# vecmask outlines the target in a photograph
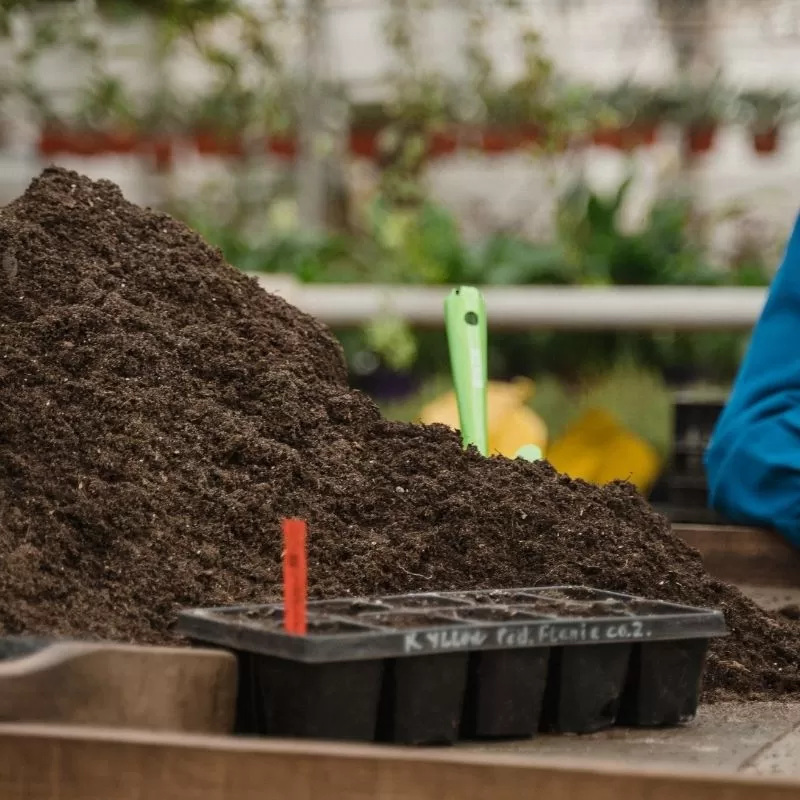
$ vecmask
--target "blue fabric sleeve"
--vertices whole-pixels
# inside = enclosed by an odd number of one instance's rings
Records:
[[[793,543],[800,546],[800,221],[798,217],[781,265],[774,279],[764,308],[755,329],[728,402],[716,425],[705,459],[711,506],[734,522],[775,528]]]

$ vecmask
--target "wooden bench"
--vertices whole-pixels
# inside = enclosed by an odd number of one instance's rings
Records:
[[[800,796],[800,781],[757,778],[684,769],[650,769],[621,764],[487,754],[470,751],[401,748],[166,734],[74,727],[0,726],[0,796],[5,800],[295,800],[565,800],[787,800]]]
[[[706,569],[717,578],[730,583],[779,587],[800,587],[800,552],[775,532],[756,528],[681,524],[675,524],[672,529],[691,546],[700,552]]]

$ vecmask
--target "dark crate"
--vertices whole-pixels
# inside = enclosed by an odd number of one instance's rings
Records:
[[[264,718],[264,710],[266,706],[262,693],[262,689],[259,679],[257,666],[261,657],[248,652],[237,651],[237,698],[234,728],[236,733],[257,735],[266,731],[267,727]]]
[[[695,478],[701,478],[705,480],[706,475],[704,461],[705,448],[692,448],[685,446],[675,446],[672,453],[670,469],[670,476],[683,476]]]
[[[199,644],[228,647],[239,654],[241,687],[237,729],[242,733],[424,744],[449,743],[457,739],[531,736],[539,729],[582,733],[613,725],[624,710],[628,724],[665,724],[677,716],[680,721],[693,713],[698,701],[691,675],[700,676],[708,639],[726,634],[722,613],[582,587],[544,587],[466,592],[433,592],[410,595],[309,602],[307,636],[292,636],[283,631],[283,610],[278,604],[187,610],[180,615],[177,630]],[[663,687],[675,684],[673,704],[666,708]],[[660,673],[646,666],[666,651]],[[677,647],[658,650],[660,643]]]
[[[468,652],[454,652],[413,658],[396,658],[387,660],[378,710],[377,739],[381,741],[411,744],[447,744],[457,740],[467,678]],[[368,625],[396,630],[415,630],[436,625],[451,626],[457,623],[453,615],[444,615],[443,610],[459,606],[457,599],[450,602],[443,598],[420,595],[385,599],[389,612],[363,614],[360,619]]]
[[[682,393],[674,398],[674,443],[676,447],[698,450],[705,450],[717,421],[724,408],[726,401],[725,397],[700,398]]]
[[[689,509],[707,509],[709,505],[709,496],[707,483],[704,477],[670,476],[667,481],[668,491],[668,503],[678,508]]]
[[[721,398],[700,399],[684,396],[676,397],[674,405],[674,436],[673,449],[668,472],[665,480],[666,490],[664,501],[675,509],[707,508],[707,491],[704,455],[709,443],[718,418],[724,408],[725,400]]]
[[[684,508],[670,504],[665,503],[653,504],[654,510],[668,518],[672,523],[677,524],[711,525],[718,526],[729,526],[733,524],[730,520],[712,509],[699,507],[691,508]]]

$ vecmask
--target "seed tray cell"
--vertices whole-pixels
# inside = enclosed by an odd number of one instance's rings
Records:
[[[383,603],[396,608],[419,609],[451,608],[465,605],[469,605],[470,601],[465,598],[458,597],[454,594],[434,593],[425,593],[423,594],[413,594],[390,596],[380,598]]]
[[[490,605],[497,604],[506,605],[510,603],[522,603],[529,602],[535,595],[530,592],[521,590],[481,590],[477,591],[448,593],[447,596],[473,604],[486,605]]]
[[[562,733],[590,733],[615,725],[625,685],[632,645],[623,642],[613,644],[583,644],[578,646],[554,648],[551,656],[540,724],[541,730]]]
[[[377,601],[358,599],[341,599],[335,600],[314,601],[310,605],[310,610],[315,614],[342,614],[349,616],[356,614],[377,612],[389,610],[392,607],[382,602]]]
[[[627,725],[648,727],[679,724],[691,721],[696,715],[702,676],[708,647],[707,642],[701,639],[692,639],[649,643],[634,646],[624,693],[619,711],[619,723]]]
[[[256,702],[261,718],[254,733],[286,737],[362,741],[373,741],[376,734],[376,710],[383,682],[384,661],[380,660],[338,661],[322,664],[297,662],[278,657],[261,655],[254,660],[255,678],[253,687],[257,693]]]
[[[308,604],[308,630],[305,636],[289,635],[284,629],[280,604],[187,610],[179,616],[178,631],[197,643],[232,648],[240,657],[239,731],[271,735],[414,743],[448,743],[460,738],[528,737],[539,730],[582,733],[621,723],[632,725],[676,724],[694,717],[709,639],[727,633],[721,612],[580,587],[560,586],[462,592],[440,592],[317,601]]]
[[[467,622],[521,622],[539,618],[544,615],[540,612],[529,613],[524,610],[525,607],[481,606],[456,609],[452,612],[457,619]]]
[[[377,740],[382,742],[412,744],[450,744],[458,738],[467,680],[469,652],[452,652],[413,658],[388,659],[385,663],[385,672],[377,712]]]

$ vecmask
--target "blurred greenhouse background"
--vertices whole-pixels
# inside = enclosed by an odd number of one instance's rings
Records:
[[[800,59],[800,3],[783,0],[444,0],[67,0],[7,2],[1,4],[0,187],[4,202],[18,194],[43,165],[54,162],[118,182],[131,200],[161,207],[189,222],[242,270],[322,284],[614,287],[763,287],[768,285],[797,210],[796,168],[800,165]],[[671,447],[671,391],[687,386],[726,390],[746,345],[746,331],[493,330],[490,318],[490,371],[497,379],[533,378],[537,389],[531,402],[555,436],[588,407],[606,407],[665,456]],[[392,417],[415,419],[425,403],[450,387],[443,328],[419,327],[397,315],[381,314],[337,332],[345,348],[354,383],[374,395]]]

